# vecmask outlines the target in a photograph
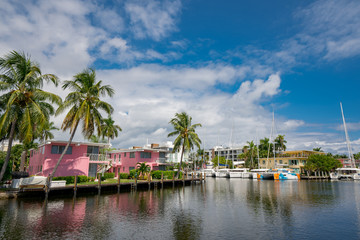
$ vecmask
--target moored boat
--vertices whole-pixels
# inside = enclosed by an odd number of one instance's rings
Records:
[[[219,169],[215,172],[215,176],[221,178],[225,178],[229,177],[229,170],[231,169],[229,169],[223,168],[225,169]]]
[[[232,178],[249,178],[250,175],[249,168],[236,168],[234,169],[230,169],[229,172],[229,177]]]
[[[360,180],[360,169],[356,168],[337,168],[334,173],[330,173],[330,179],[333,180]]]

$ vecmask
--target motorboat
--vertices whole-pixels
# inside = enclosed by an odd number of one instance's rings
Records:
[[[262,172],[263,173],[268,171],[268,169],[253,169],[250,171],[249,178],[256,179],[261,179]]]
[[[229,177],[229,170],[231,169],[227,169],[226,168],[222,169],[218,169],[215,173],[215,176],[218,178],[225,178]]]
[[[230,169],[229,172],[229,177],[232,178],[249,178],[251,173],[249,172],[249,168],[236,168],[234,169]]]
[[[215,177],[215,170],[213,169],[203,169],[202,172],[206,177]]]
[[[262,173],[260,178],[266,180],[296,180],[300,179],[300,174],[296,174],[293,170],[280,168],[281,169],[272,169],[268,171]]]
[[[334,173],[330,173],[330,179],[333,180],[360,180],[360,169],[356,168],[337,168]]]

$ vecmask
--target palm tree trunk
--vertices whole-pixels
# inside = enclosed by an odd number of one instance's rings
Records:
[[[185,146],[183,143],[181,156],[179,169],[183,170],[182,169],[182,163],[184,152]],[[178,170],[176,178],[179,178],[180,170]]]
[[[49,192],[49,186],[52,179],[62,159],[67,151],[68,148],[71,143],[74,136],[79,123],[79,120],[76,124],[74,129],[71,134],[69,141],[66,146],[63,152],[58,160],[58,161],[54,168],[52,172],[49,176],[47,180],[46,185]]]
[[[20,170],[21,171],[26,171],[24,170],[25,168],[25,164],[27,156],[27,149],[24,149],[24,150],[21,155]]]
[[[2,181],[4,175],[8,164],[9,162],[11,152],[12,144],[14,137],[15,132],[16,118],[15,118],[12,123],[11,129],[10,132],[8,147],[7,154],[3,165],[0,174],[0,181]]]

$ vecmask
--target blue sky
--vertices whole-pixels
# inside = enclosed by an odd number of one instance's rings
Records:
[[[117,95],[109,100],[115,108],[113,117],[123,130],[119,137],[112,142],[114,146],[124,148],[144,145],[147,141],[161,143],[169,140],[166,135],[172,130],[168,123],[176,112],[187,111],[193,118],[194,123],[203,123],[199,133],[207,149],[217,144],[243,146],[247,141],[269,136],[273,108],[275,112],[277,134],[285,134],[289,149],[311,149],[317,146],[334,153],[345,153],[346,149],[339,104],[342,100],[354,151],[360,151],[360,120],[358,90],[360,86],[359,76],[360,50],[360,2],[327,0],[311,1],[268,1],[264,0],[242,1],[177,0],[173,1],[82,1],[78,0],[58,1],[3,1],[0,5],[0,54],[4,55],[12,50],[25,51],[38,61],[44,73],[55,73],[62,79],[68,79],[88,66],[96,68],[98,77],[114,87]],[[58,132],[55,138],[63,140],[68,138],[68,133]],[[62,115],[53,120],[60,127]],[[48,90],[59,91],[48,85]],[[66,96],[66,92],[60,92],[60,96]],[[83,140],[79,132],[77,139]]]

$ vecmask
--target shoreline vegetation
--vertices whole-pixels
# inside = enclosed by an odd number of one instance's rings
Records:
[[[12,51],[0,59],[0,90],[4,93],[0,97],[0,139],[8,139],[8,148],[6,153],[0,152],[0,181],[12,178],[10,173],[25,173],[29,162],[29,149],[36,148],[38,144],[53,138],[51,131],[59,129],[50,121],[50,117],[65,113],[60,130],[69,131],[70,137],[66,146],[47,180],[48,187],[78,128],[81,128],[82,134],[87,140],[98,139],[106,140],[109,144],[123,129],[112,120],[111,114],[115,111],[112,105],[101,100],[105,97],[112,97],[115,93],[114,87],[104,84],[103,80],[97,80],[95,69],[87,68],[73,76],[72,80],[61,81],[55,74],[43,74],[38,63],[34,62],[29,56],[23,52]],[[206,159],[204,153],[205,149],[201,149],[201,140],[196,132],[196,127],[203,127],[200,123],[192,124],[192,117],[185,112],[177,113],[168,123],[174,128],[166,137],[175,137],[173,151],[181,154],[180,161],[176,175],[176,179],[181,178],[180,174],[185,168],[187,164],[183,162],[184,153],[193,151],[196,146],[197,150],[192,160],[194,162],[190,169],[210,162],[224,164],[229,164],[227,159]],[[268,138],[260,139],[259,144],[249,141],[242,149],[243,153],[237,156],[245,161],[244,167],[252,169],[258,168],[256,158],[271,157],[286,150],[286,145],[285,135],[279,135],[272,141]],[[308,173],[325,172],[334,171],[341,163],[330,153],[324,156],[317,156],[308,160],[304,168]],[[63,99],[54,93],[43,91],[44,83],[53,83],[56,87],[60,86],[64,90],[70,90],[69,94]],[[152,169],[145,163],[138,163],[136,173],[139,177],[143,177]],[[13,140],[18,140],[22,144],[13,146]],[[322,152],[321,148],[315,148],[312,150]],[[360,158],[360,153],[357,153],[354,158]],[[106,118],[102,115],[107,114]]]

